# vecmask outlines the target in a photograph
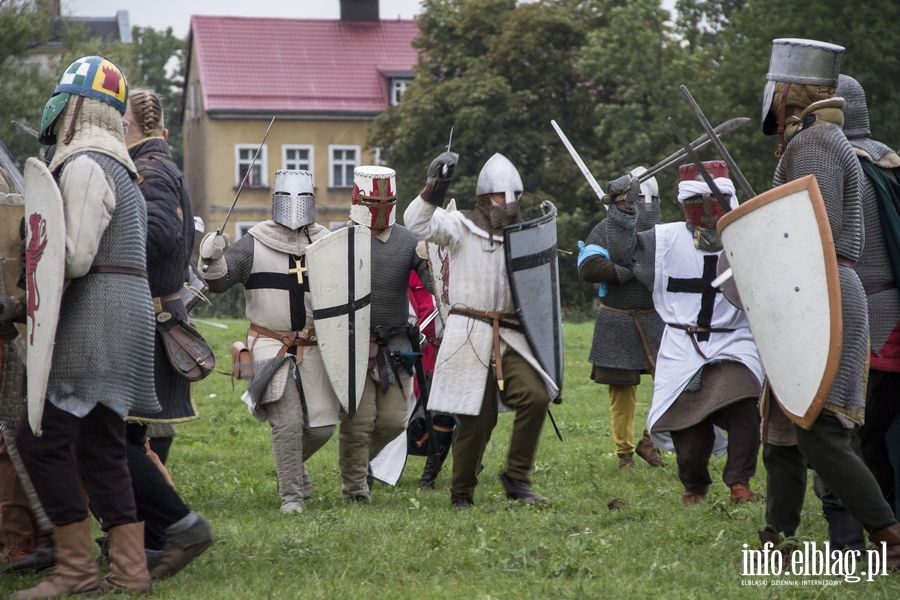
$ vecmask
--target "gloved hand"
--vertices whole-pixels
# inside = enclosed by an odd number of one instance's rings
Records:
[[[442,206],[446,193],[452,179],[453,172],[458,162],[459,157],[458,153],[452,152],[443,152],[430,163],[427,173],[426,184],[420,195],[425,201],[437,206]]]
[[[199,247],[199,256],[203,261],[208,263],[219,259],[222,257],[227,246],[227,242],[224,236],[216,232],[212,232],[205,235],[202,240]]]
[[[637,178],[630,174],[626,174],[607,183],[607,192],[603,199],[604,204],[618,203],[617,206],[631,212],[638,201],[640,197],[640,185]]]

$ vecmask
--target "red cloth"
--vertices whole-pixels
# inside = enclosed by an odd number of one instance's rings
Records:
[[[892,332],[881,349],[881,352],[877,354],[873,351],[870,359],[870,368],[875,370],[889,372],[900,372],[900,327],[896,327]]]
[[[433,295],[425,288],[416,272],[410,271],[408,295],[409,301],[416,314],[416,324],[423,322],[434,310],[435,304]],[[433,342],[436,332],[434,319],[421,331],[428,339],[421,349],[423,354],[422,361],[426,375],[430,376],[434,370],[437,352],[437,348]],[[414,389],[417,399],[419,394],[418,383],[414,378]]]

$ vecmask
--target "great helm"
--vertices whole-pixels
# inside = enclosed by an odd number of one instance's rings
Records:
[[[396,204],[396,174],[393,169],[379,166],[362,166],[354,168],[354,185],[351,198],[350,218],[353,222],[376,229],[383,229],[394,224],[396,220],[394,208]]]
[[[45,105],[40,122],[40,142],[46,145],[54,144],[56,140],[53,131],[54,124],[64,110],[70,94],[94,99],[111,105],[121,114],[125,114],[128,91],[125,76],[117,66],[102,56],[85,56],[76,60],[66,69],[56,85],[52,96]]]
[[[272,199],[272,217],[275,222],[294,230],[298,229],[315,222],[315,201],[313,181],[311,172],[303,170],[278,170],[275,174]]]
[[[685,221],[693,226],[714,230],[719,219],[729,210],[722,206],[714,196],[700,174],[696,165],[690,163],[679,166],[679,190],[678,199],[684,206]],[[721,160],[714,160],[701,163],[724,195],[730,196],[731,209],[735,204],[733,184],[728,180],[728,164]]]
[[[524,188],[520,174],[510,160],[500,153],[495,153],[484,165],[479,174],[476,185],[476,196],[480,196],[495,193],[504,193],[507,204],[515,201],[518,194],[522,193]]]
[[[792,38],[781,38],[773,40],[769,69],[766,76],[767,82],[764,91],[761,116],[764,134],[769,135],[776,134],[778,127],[778,117],[772,107],[776,82],[785,82],[833,87],[837,86],[841,57],[844,51],[844,47],[830,43],[813,40]]]

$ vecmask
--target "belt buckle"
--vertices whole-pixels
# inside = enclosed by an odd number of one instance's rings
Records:
[[[152,299],[154,311],[157,314],[163,312],[163,303],[161,297],[155,297]]]

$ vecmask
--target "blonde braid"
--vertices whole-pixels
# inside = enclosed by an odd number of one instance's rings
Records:
[[[131,109],[136,121],[135,125],[139,126],[142,133],[145,137],[149,137],[161,134],[163,127],[163,108],[161,99],[157,93],[148,89],[135,89],[130,92],[129,97],[129,102]]]

